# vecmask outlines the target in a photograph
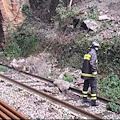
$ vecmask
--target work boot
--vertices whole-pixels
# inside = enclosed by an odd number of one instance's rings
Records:
[[[86,103],[91,102],[86,98],[88,97],[83,97],[83,103]]]
[[[91,100],[91,106],[98,106],[98,103],[96,103],[96,100]]]

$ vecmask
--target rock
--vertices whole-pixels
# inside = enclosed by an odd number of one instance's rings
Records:
[[[98,20],[102,20],[100,21],[105,20],[111,20],[109,19],[111,18],[106,15],[102,15],[98,17]]]
[[[12,87],[12,84],[8,83],[7,82],[6,86],[11,87]]]
[[[51,83],[48,83],[49,88],[50,87],[54,87],[55,85]]]
[[[18,64],[24,66],[26,62],[25,59],[20,59],[19,61],[18,59]]]
[[[58,78],[59,80],[63,80],[63,79],[65,75],[72,76],[74,77],[74,80],[73,81],[77,79],[77,80],[81,79],[81,70],[79,69],[77,70],[69,68],[65,68],[64,72],[61,73]]]
[[[1,83],[6,82],[4,80],[0,80]]]
[[[10,64],[10,65],[15,64],[18,62],[16,61],[18,60],[14,59],[13,60]]]
[[[102,0],[98,0],[98,2],[102,3]]]
[[[119,32],[118,30],[117,35],[120,36],[120,31]]]
[[[64,91],[68,90],[70,86],[70,83],[67,82],[62,80],[55,80],[54,82],[55,86],[56,84],[57,86],[60,90],[61,91],[63,92]]]
[[[25,64],[25,61],[26,60],[22,59],[18,61],[16,59],[12,59],[14,60],[10,63],[10,66],[14,67],[16,69],[22,70],[24,68]]]
[[[98,24],[96,21],[92,20],[85,20],[83,21],[87,28],[95,32],[100,28],[99,22]]]
[[[26,64],[24,68],[24,70],[30,73],[39,75],[40,76],[44,77],[48,77],[51,72],[51,69],[52,65],[48,65],[46,61],[45,62],[45,58],[40,56],[38,57],[31,56],[26,59]]]
[[[48,92],[54,94],[58,94],[59,93],[59,89],[56,87],[45,87],[43,90],[43,91]]]
[[[59,80],[63,80],[64,75],[67,74],[68,74],[69,70],[69,68],[65,68],[64,70],[65,71],[61,73],[58,78]]]
[[[55,108],[51,107],[49,107],[48,110],[50,113],[57,112],[57,110]]]
[[[58,79],[62,80],[64,76],[65,73],[61,73],[58,78]]]

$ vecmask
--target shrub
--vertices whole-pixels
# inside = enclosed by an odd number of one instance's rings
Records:
[[[120,103],[119,98],[120,100],[120,80],[118,76],[113,73],[112,73],[110,74],[109,75],[109,76],[105,78],[100,79],[99,84],[99,90],[100,92],[99,93],[100,95],[113,100],[118,102],[119,101]]]
[[[17,43],[12,41],[12,42],[8,44],[5,48],[4,53],[8,55],[7,56],[11,58],[11,59],[17,57],[19,57],[21,53],[21,50]]]
[[[30,11],[30,7],[26,2],[22,7],[22,13],[28,17],[29,17],[31,13]]]
[[[22,29],[18,30],[19,31],[15,34],[16,42],[19,46],[21,49],[21,56],[26,57],[33,53],[38,49],[39,49],[39,45],[38,47],[40,40],[39,42],[39,38],[37,38],[37,36],[28,29],[24,29],[20,28]]]
[[[96,20],[98,19],[98,15],[96,11],[93,11],[88,14],[88,18]]]
[[[120,113],[120,106],[115,104],[115,103],[110,102],[106,105],[106,109],[117,113]]]
[[[69,66],[74,67],[78,69],[82,68],[83,57],[84,55],[87,51],[90,46],[91,42],[88,38],[87,34],[79,34],[76,38],[69,43],[65,44],[56,43],[57,45],[59,44],[59,46],[55,48],[56,45],[53,45],[55,50],[56,53],[58,51],[58,60],[61,66]],[[108,42],[102,42],[98,41],[100,44],[100,50],[98,52],[98,58],[99,74],[106,75],[107,75],[112,72],[113,72],[120,77],[120,42],[119,37],[115,37],[114,39]],[[62,51],[61,54],[59,51]]]
[[[73,76],[65,74],[63,78],[63,80],[69,82],[73,82],[74,78]]]
[[[68,9],[61,4],[58,4],[57,9],[56,7],[57,19],[59,21],[60,27],[64,27],[69,24],[70,19],[79,13],[79,9],[76,7],[71,7],[71,9]]]
[[[88,7],[90,10],[89,15],[88,13],[88,18],[96,20],[98,19],[98,10],[97,6],[93,5]]]
[[[63,21],[67,18],[69,17],[73,17],[79,13],[79,9],[77,7],[73,7],[70,9],[68,9],[61,4],[58,4],[57,9],[56,7],[56,11],[60,19]]]
[[[106,74],[111,73],[109,72],[114,72],[118,75],[120,76],[120,41],[119,37],[115,37],[114,39],[108,42],[101,43],[101,49],[99,51],[99,64],[100,72]]]
[[[6,72],[8,69],[5,67],[0,65],[0,72]]]
[[[41,40],[41,39],[37,37],[37,34],[33,31],[32,31],[28,28],[24,28],[22,25],[16,32],[9,34],[8,38],[6,42],[7,46],[5,48],[5,52],[10,58],[19,57],[27,57],[31,54],[38,52],[40,49],[39,45]]]

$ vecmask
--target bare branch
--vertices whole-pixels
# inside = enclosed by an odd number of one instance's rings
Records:
[[[70,8],[72,4],[73,0],[70,0],[70,2],[68,6],[68,8]]]

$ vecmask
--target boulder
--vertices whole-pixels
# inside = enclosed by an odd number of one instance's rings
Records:
[[[55,80],[54,82],[55,86],[56,84],[57,86],[60,90],[61,91],[63,92],[64,91],[68,90],[70,86],[70,83],[67,82],[62,80]]]
[[[26,64],[24,68],[24,70],[30,73],[38,75],[44,77],[48,77],[51,72],[51,65],[48,65],[46,61],[45,62],[45,58],[39,57],[38,57],[31,56],[26,59]]]
[[[22,70],[24,67],[26,63],[27,62],[23,59],[16,61],[18,60],[14,59],[13,60],[10,64],[10,66],[16,69]]]
[[[103,20],[111,20],[109,19],[111,18],[106,15],[100,15],[98,18],[98,20],[102,21]]]
[[[88,19],[89,20],[84,20],[83,22],[86,26],[87,28],[95,32],[97,32],[100,27],[99,23],[98,22],[94,20]]]

